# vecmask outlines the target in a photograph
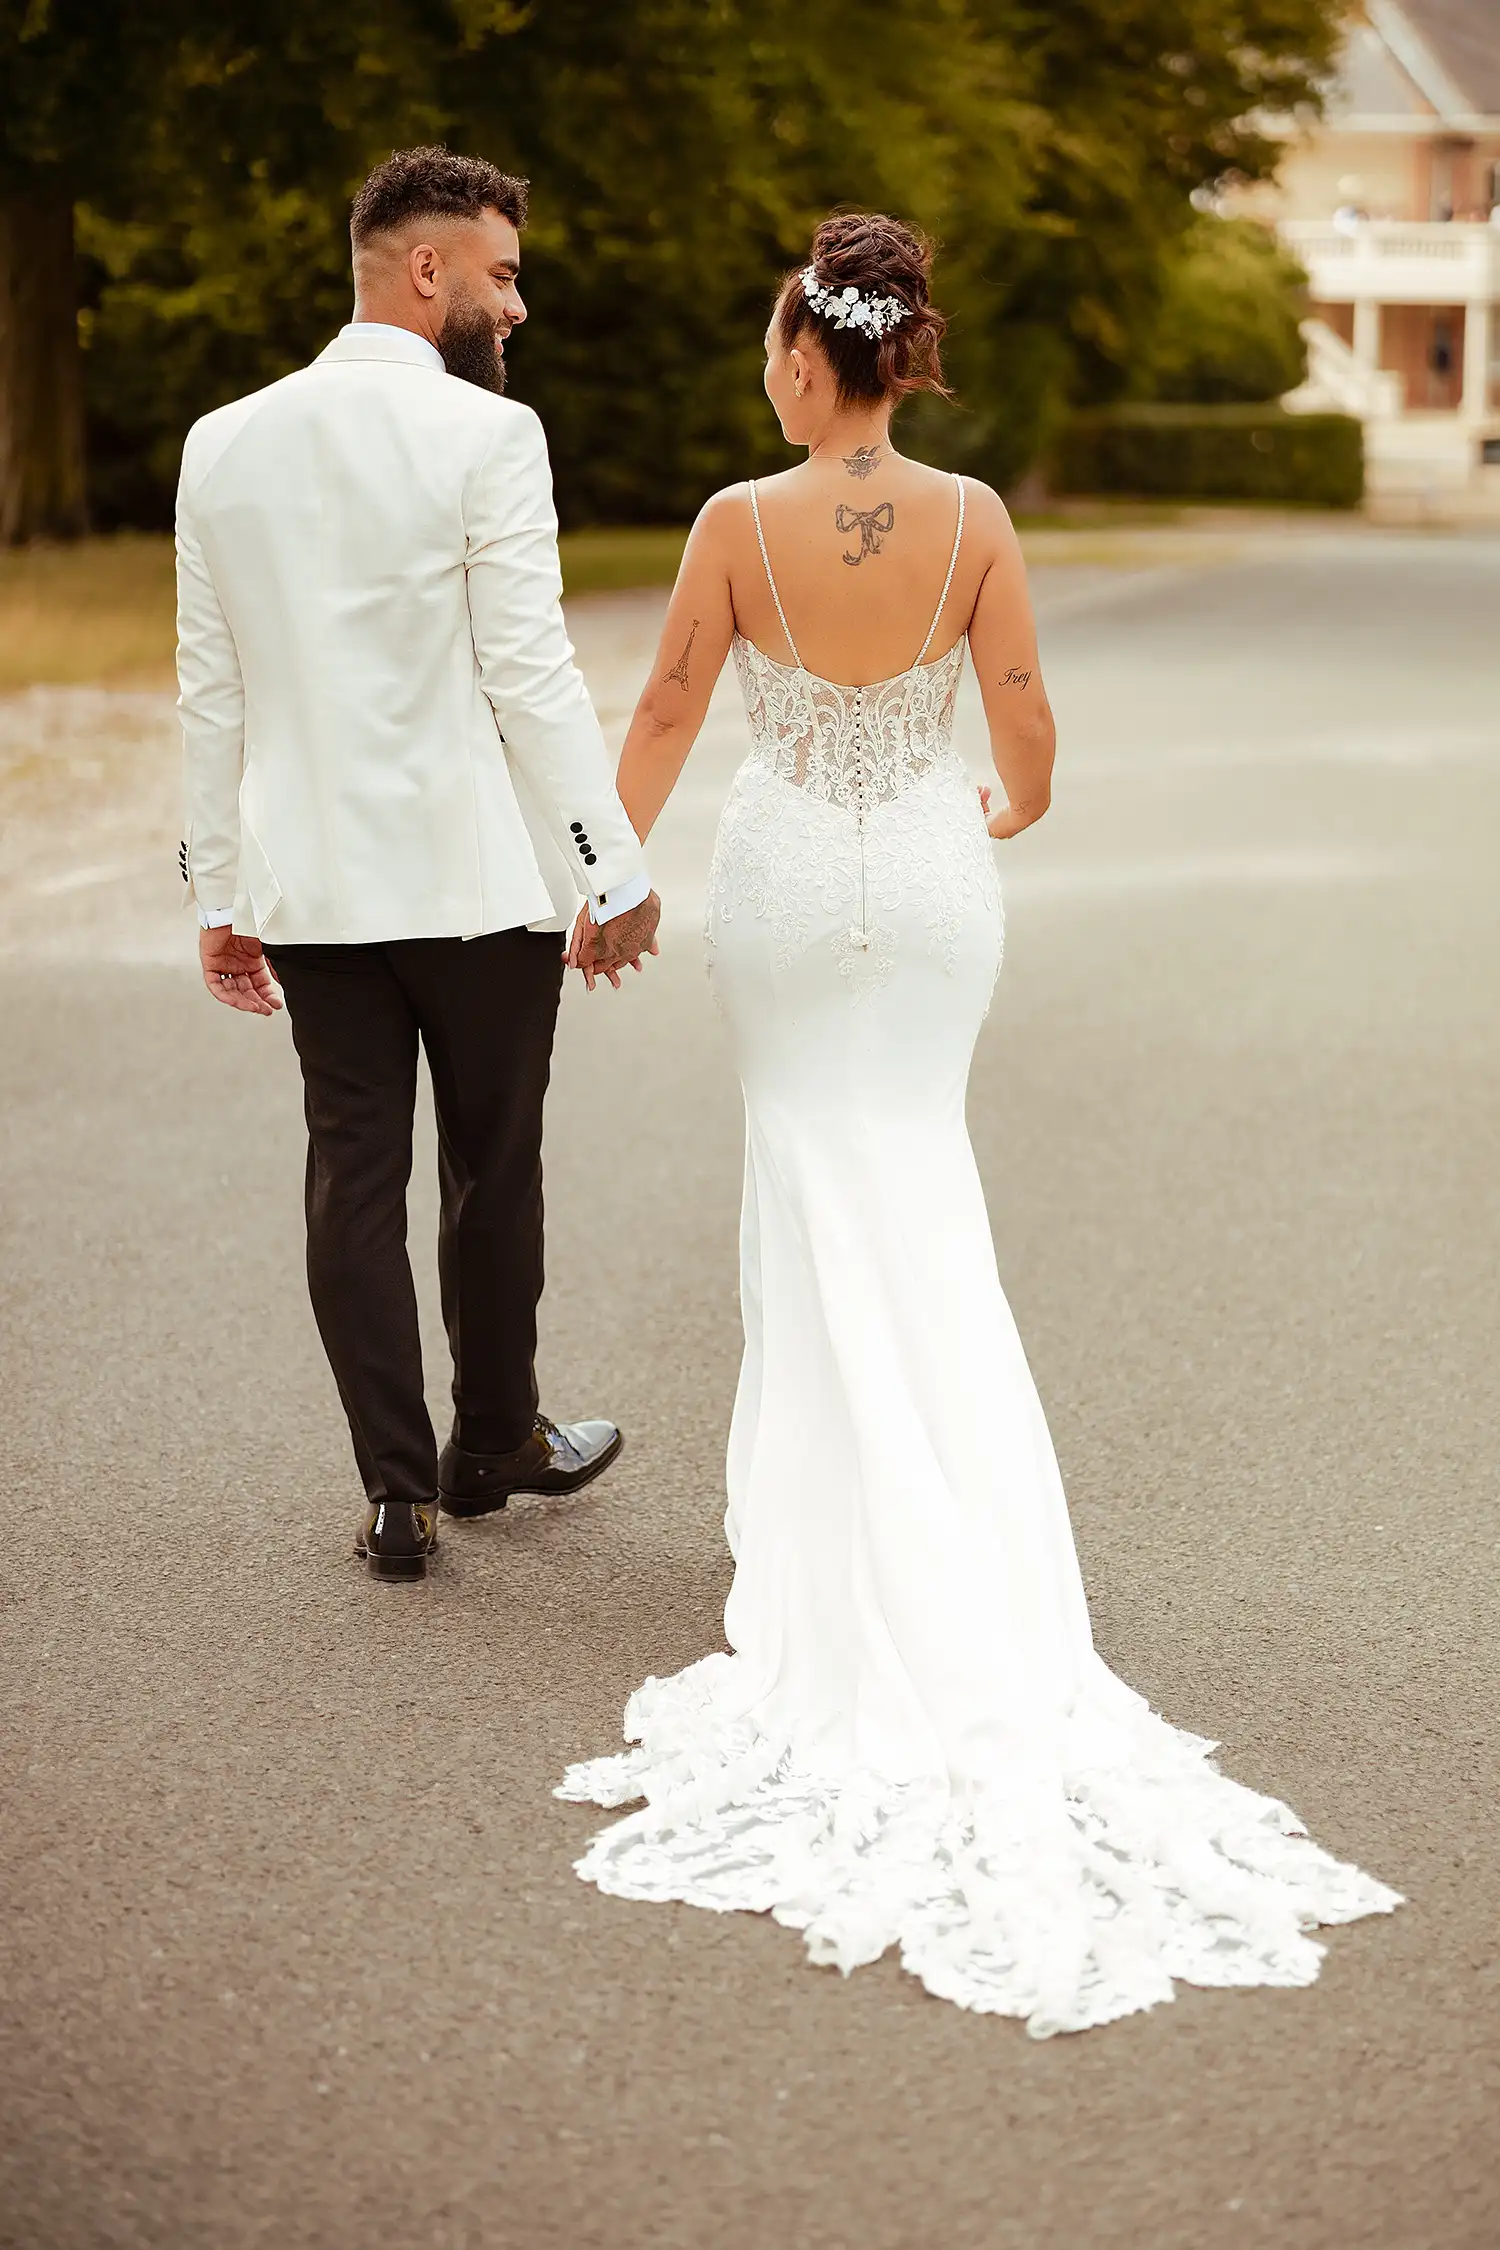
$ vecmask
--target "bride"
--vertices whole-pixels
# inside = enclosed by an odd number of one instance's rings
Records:
[[[624,1715],[630,1752],[571,1767],[558,1795],[608,1806],[646,1804],[593,1839],[578,1872],[621,1897],[763,1911],[803,1932],[812,1959],[849,1971],[893,1946],[929,1990],[968,2008],[1023,2017],[1035,2036],[1093,2026],[1172,1997],[1174,1978],[1205,1985],[1308,1984],[1323,1954],[1310,1929],[1394,1908],[1397,1894],[1313,1845],[1290,1810],[1218,1774],[1208,1743],[1161,1720],[1095,1654],[1057,1463],[997,1269],[964,1114],[966,1076],[1001,958],[1002,908],[990,838],[1010,839],[1047,811],[1054,739],[1018,541],[994,492],[905,458],[890,443],[891,411],[912,390],[940,390],[943,317],[928,298],[929,250],[889,217],[840,216],[819,227],[807,266],[784,282],[766,339],[765,390],[803,465],[715,496],[695,525],[619,770],[620,796],[643,839],[672,791],[732,651],[752,741],[722,816],[708,893],[708,959],[743,1081],[747,1126],[741,1280],[746,1349],[727,1450],[728,1536],[737,1567],[724,1621],[730,1649],[640,1688]],[[952,743],[953,704],[967,647],[982,693],[1004,808],[970,785]],[[570,956],[593,982],[589,933],[581,920]]]

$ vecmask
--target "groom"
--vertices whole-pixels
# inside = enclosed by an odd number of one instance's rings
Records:
[[[186,439],[178,501],[179,659],[188,823],[180,864],[199,913],[203,975],[215,999],[260,1016],[287,1005],[304,1080],[309,1143],[306,1194],[309,1289],[369,1500],[356,1545],[376,1576],[420,1578],[435,1543],[438,1512],[482,1515],[517,1493],[572,1493],[609,1465],[623,1441],[608,1421],[558,1427],[538,1413],[534,1360],[542,1265],[541,1124],[568,929],[581,890],[594,918],[585,956],[611,980],[654,950],[659,912],[561,616],[556,524],[544,435],[532,411],[504,398],[504,343],[526,316],[517,284],[527,185],[478,160],[427,147],[396,153],[367,179],[353,203],[354,317],[310,367],[203,418]],[[424,1402],[416,1304],[406,1247],[406,1202],[419,1046],[428,1056],[440,1139],[440,1291],[454,1366],[455,1428],[440,1458]]]

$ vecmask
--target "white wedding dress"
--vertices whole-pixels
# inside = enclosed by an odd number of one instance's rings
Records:
[[[1096,1656],[1054,1450],[998,1274],[963,1108],[971,1055],[1000,962],[1003,919],[993,853],[973,786],[952,744],[952,717],[965,643],[925,663],[938,618],[910,670],[860,689],[822,679],[735,639],[752,741],[719,826],[709,897],[710,972],[735,1044],[748,1117],[741,1264],[746,1352],[728,1447],[728,1535],[736,1563],[723,1652],[639,1689],[624,1714],[630,1752],[571,1767],[558,1795],[608,1806],[647,1802],[593,1839],[578,1873],[623,1897],[765,1911],[804,1933],[812,1959],[849,1970],[894,1946],[930,1991],[968,2008],[1023,2017],[1036,2036],[1095,2025],[1170,1998],[1177,1977],[1202,1985],[1308,1984],[1323,1954],[1309,1929],[1394,1908],[1398,1894],[1315,1847],[1289,1809],[1218,1774],[1209,1743],[1164,1722]],[[766,572],[793,658],[798,652],[766,558]]]

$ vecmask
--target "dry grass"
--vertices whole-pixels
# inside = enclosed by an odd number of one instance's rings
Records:
[[[166,537],[125,534],[63,545],[0,552],[0,691],[14,691],[41,684],[147,688],[169,686],[172,680],[175,600],[172,542]]]
[[[173,547],[169,537],[121,533],[68,545],[41,545],[0,554],[0,694],[39,685],[165,688],[172,686],[175,622]],[[672,583],[686,536],[684,529],[627,528],[581,532],[565,536],[561,543],[565,582],[570,595]]]
[[[580,531],[564,535],[559,543],[566,592],[570,595],[672,585],[675,578],[687,536],[686,528],[624,527]]]

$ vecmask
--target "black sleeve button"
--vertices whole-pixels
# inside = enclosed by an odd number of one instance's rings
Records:
[[[585,851],[582,856],[585,865],[592,866],[597,863],[597,854],[591,851]]]
[[[576,836],[582,836],[584,832],[582,822],[575,821],[570,824],[570,832]]]

